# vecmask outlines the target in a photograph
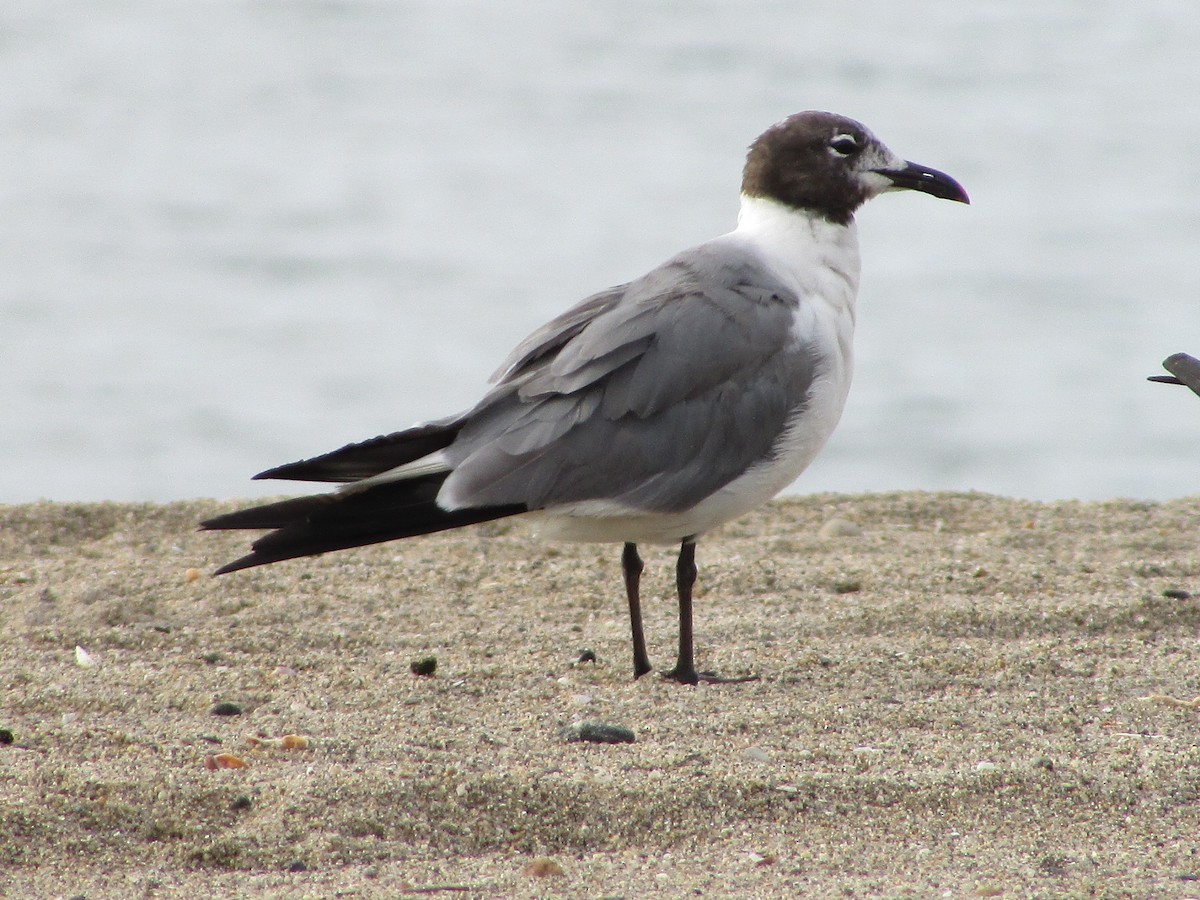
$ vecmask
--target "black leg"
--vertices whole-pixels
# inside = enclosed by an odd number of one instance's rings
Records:
[[[622,566],[629,607],[633,649],[634,676],[636,680],[653,668],[648,659],[644,636],[640,603],[640,577],[644,568],[644,564],[638,553],[636,543],[628,542],[623,545]]]
[[[697,568],[695,562],[695,542],[686,539],[682,542],[677,564],[677,582],[679,617],[679,632],[677,661],[674,669],[663,674],[668,678],[686,684],[697,684],[699,677],[694,666],[692,590],[697,576]]]
[[[732,683],[758,680],[758,676],[747,676],[735,678],[724,678],[708,672],[697,673],[694,663],[693,621],[692,592],[698,571],[695,562],[695,542],[693,537],[682,542],[677,564],[677,583],[679,610],[679,639],[677,663],[671,671],[664,673],[664,677],[684,684],[711,683]]]

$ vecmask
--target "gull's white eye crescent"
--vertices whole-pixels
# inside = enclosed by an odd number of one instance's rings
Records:
[[[830,141],[828,145],[831,152],[838,157],[845,158],[851,156],[860,149],[858,139],[853,135],[844,133],[835,135]]]

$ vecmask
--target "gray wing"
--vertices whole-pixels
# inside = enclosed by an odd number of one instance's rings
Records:
[[[791,333],[799,298],[740,249],[712,242],[681,254],[639,280],[589,298],[536,333],[514,351],[493,391],[469,414],[458,438],[446,452],[453,469],[444,495],[457,505],[522,503],[533,509],[593,499],[609,500],[652,512],[682,512],[770,455],[790,419],[804,402],[821,361]]]
[[[515,348],[491,377],[491,381],[499,383],[509,380],[518,372],[528,371],[549,359],[594,319],[619,303],[630,285],[618,285],[606,291],[590,296],[544,325],[526,338]]]

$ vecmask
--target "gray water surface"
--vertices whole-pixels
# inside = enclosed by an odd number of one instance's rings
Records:
[[[878,198],[859,214],[864,259],[855,384],[839,432],[794,490],[964,489],[1036,498],[1169,497],[1200,492],[1200,397],[1144,381],[1172,351],[1200,351],[1200,11],[1194,1],[826,2],[318,2],[41,0],[0,6],[0,501],[182,498],[277,493],[286,486],[248,482],[255,471],[468,406],[515,341],[578,298],[641,273],[681,248],[732,228],[745,145],[767,125],[800,108],[826,108],[860,118],[901,155],[951,172],[972,192],[971,208],[906,193]]]

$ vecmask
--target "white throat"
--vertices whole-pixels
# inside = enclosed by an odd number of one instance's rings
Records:
[[[776,201],[742,194],[736,230],[730,235],[748,240],[801,297],[819,299],[853,321],[861,268],[856,226],[853,220],[847,225],[833,223],[816,213],[790,207]]]

